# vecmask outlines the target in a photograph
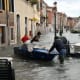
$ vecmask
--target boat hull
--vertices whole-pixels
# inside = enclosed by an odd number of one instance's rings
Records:
[[[21,56],[27,59],[31,59],[40,60],[46,60],[50,61],[54,59],[53,58],[58,54],[49,54],[47,50],[43,49],[34,48],[32,52],[29,52],[27,49],[18,47],[14,47],[14,54],[19,55],[17,56]]]

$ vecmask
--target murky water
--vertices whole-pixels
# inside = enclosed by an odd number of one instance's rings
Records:
[[[17,58],[17,59],[14,60],[14,65],[15,71],[16,75],[15,73],[16,77],[16,80],[80,80],[80,74],[79,76],[80,72],[80,59],[74,59],[70,58],[64,61],[66,62],[63,64],[59,64],[58,60],[56,58],[56,61],[49,62],[35,61],[30,61],[22,59]]]
[[[80,80],[80,59],[76,59],[70,58],[66,59],[64,64],[59,64],[57,57],[50,62],[37,61],[27,60],[22,59],[18,57],[14,57],[13,61],[15,72],[16,80]],[[66,33],[68,34],[64,34],[70,41],[72,43],[80,42],[80,36],[78,36],[78,34],[73,35],[75,34]],[[42,46],[44,43],[46,47],[48,45],[50,46],[53,41],[53,38],[50,37],[52,37],[52,33],[48,35],[46,35],[46,37],[41,39]],[[46,42],[44,40],[45,38]],[[49,39],[48,41],[46,40]]]

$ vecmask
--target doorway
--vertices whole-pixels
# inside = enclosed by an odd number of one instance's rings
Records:
[[[6,36],[5,38],[6,34],[5,36],[5,28],[6,27],[2,26],[0,28],[0,40],[1,46],[3,43],[4,45],[6,41],[5,40]]]
[[[20,15],[17,15],[17,43],[20,43]]]

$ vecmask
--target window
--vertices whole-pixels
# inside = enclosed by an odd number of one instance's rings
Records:
[[[27,17],[25,17],[25,34],[27,34]]]
[[[40,3],[38,2],[36,7],[37,7],[38,12],[40,9]]]
[[[14,0],[9,0],[9,11],[14,12]]]
[[[42,11],[42,2],[40,2],[40,7]]]
[[[16,16],[17,28],[17,36],[16,34],[17,39],[17,43],[20,43],[20,15],[18,13]]]
[[[27,17],[25,17],[25,24],[27,27]]]
[[[4,44],[5,42],[5,27],[1,27],[2,35],[1,40],[1,44]]]
[[[12,27],[11,30],[11,40],[14,40],[14,35],[13,34],[14,32]]]
[[[4,0],[0,0],[0,8],[1,10],[5,10],[5,5]]]

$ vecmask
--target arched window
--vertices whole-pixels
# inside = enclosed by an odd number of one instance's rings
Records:
[[[16,18],[17,26],[17,42],[20,42],[20,15],[19,14],[16,16],[17,20]]]
[[[9,0],[9,11],[14,12],[14,0]]]
[[[4,0],[0,0],[0,8],[1,10],[5,10],[5,1]]]
[[[27,17],[25,17],[25,34],[27,34]]]

